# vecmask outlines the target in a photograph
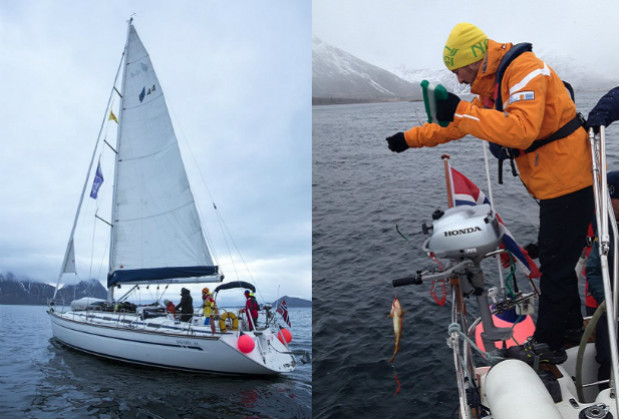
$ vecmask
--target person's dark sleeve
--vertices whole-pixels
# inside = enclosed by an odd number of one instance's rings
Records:
[[[619,87],[615,87],[605,94],[598,102],[588,115],[587,124],[588,127],[601,126],[608,126],[613,122],[619,120]]]

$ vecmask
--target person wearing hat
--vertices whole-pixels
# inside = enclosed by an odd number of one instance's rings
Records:
[[[189,322],[193,315],[193,300],[190,294],[190,290],[185,288],[181,288],[181,299],[180,303],[176,307],[177,312],[180,308],[181,317],[180,315],[180,321],[185,322]]]
[[[598,371],[598,381],[608,380],[610,377],[611,357],[610,352],[610,346],[606,313],[599,318],[596,328],[596,338],[595,342],[596,350],[596,360],[599,364]],[[598,247],[598,241],[597,238],[594,242],[586,264],[586,273],[588,289],[597,303],[601,304],[605,299],[601,263]],[[612,171],[607,173],[608,190],[610,195],[612,208],[616,219],[619,219],[619,171]],[[610,281],[612,286],[613,282],[614,262],[614,242],[611,229],[610,234],[611,237],[608,255],[608,268],[611,276]],[[600,384],[600,390],[608,388],[608,384]]]
[[[216,310],[216,305],[208,287],[202,288],[203,309],[205,318],[204,325],[209,325],[210,323],[212,333],[214,336],[215,332],[215,324],[214,317]]]
[[[244,290],[244,294],[246,298],[246,303],[244,311],[247,315],[249,326],[249,331],[254,330],[254,328],[257,324],[259,313],[258,314],[259,306],[253,293],[248,290]]]
[[[460,83],[470,85],[471,93],[478,95],[469,103],[449,91],[445,100],[436,100],[436,118],[448,125],[428,123],[386,138],[390,150],[400,153],[410,148],[431,147],[470,135],[489,142],[514,161],[523,184],[540,205],[539,258],[542,275],[540,282],[541,293],[535,335],[523,345],[510,348],[505,355],[531,363],[538,354],[542,362],[563,363],[567,357],[563,345],[565,331],[583,328],[577,277],[574,269],[586,242],[587,229],[594,212],[591,154],[586,134],[568,90],[555,71],[533,53],[530,44],[517,44],[498,42],[488,38],[482,30],[470,23],[460,23],[454,27],[448,38],[443,51],[444,64],[457,78]]]

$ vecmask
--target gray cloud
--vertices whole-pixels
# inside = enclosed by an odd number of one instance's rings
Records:
[[[598,75],[618,82],[616,72],[619,65],[619,35],[617,31],[617,17],[619,13],[619,4],[613,0],[602,0],[589,4],[574,0],[527,0],[511,3],[488,0],[477,0],[470,2],[447,0],[424,2],[400,0],[313,0],[312,18],[313,33],[324,41],[344,50],[366,61],[392,71],[403,68],[416,69],[443,69],[442,56],[443,47],[452,28],[459,22],[469,22],[478,26],[492,39],[502,42],[532,42],[537,54],[552,65],[554,61],[571,61],[594,77]]]
[[[192,159],[200,165],[200,171],[247,264],[257,261],[268,268],[253,276],[266,299],[275,298],[279,281],[279,294],[311,298],[311,204],[311,3],[279,0],[266,2],[240,1],[232,3],[183,1],[44,2],[29,0],[0,5],[0,40],[4,48],[0,60],[1,105],[0,113],[0,271],[11,271],[47,282],[56,282],[79,195],[126,37],[126,19],[135,12],[134,23],[152,59],[164,91],[199,205],[205,212],[212,206]],[[227,278],[232,278],[234,271],[226,268]]]

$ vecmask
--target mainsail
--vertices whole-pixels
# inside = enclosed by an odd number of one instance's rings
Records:
[[[112,218],[112,225],[108,287],[120,283],[152,282],[158,280],[213,275],[218,274],[218,267],[214,265],[205,241],[200,222],[162,90],[147,52],[138,36],[134,26],[130,23],[125,55],[119,118]]]

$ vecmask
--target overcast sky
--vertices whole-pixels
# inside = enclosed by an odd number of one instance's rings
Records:
[[[72,1],[8,0],[0,3],[0,148],[0,272],[10,272],[50,283],[56,282],[86,171],[126,39],[127,19],[135,12],[134,25],[148,51],[167,100],[186,163],[198,162],[207,186],[265,301],[284,295],[311,298],[311,5],[309,1],[268,0],[204,1],[111,0],[99,1]],[[199,176],[190,166],[190,180],[203,214],[211,208],[210,197]],[[227,250],[223,244],[216,250],[227,278],[235,280],[234,269],[225,265]]]
[[[413,69],[444,69],[442,58],[443,47],[451,30],[457,23],[468,22],[477,25],[489,38],[502,42],[531,42],[537,54],[552,65],[556,60],[588,70],[591,74],[611,77],[616,83],[619,78],[619,3],[615,0],[597,0],[589,3],[578,0],[524,0],[513,2],[490,0],[459,1],[449,0],[417,1],[405,0],[313,0],[312,21],[313,35],[364,60],[394,72],[402,67]]]

